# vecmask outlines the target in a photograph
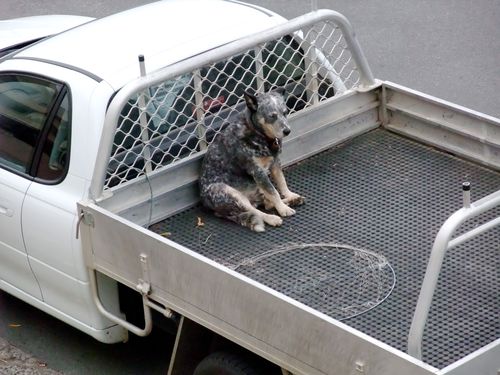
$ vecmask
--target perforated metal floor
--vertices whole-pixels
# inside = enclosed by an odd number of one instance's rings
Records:
[[[376,130],[288,168],[286,174],[290,189],[306,196],[306,204],[298,208],[295,216],[285,219],[283,226],[257,234],[230,222],[218,219],[198,206],[150,227],[158,233],[171,232],[170,238],[202,254],[295,298],[300,298],[281,281],[291,277],[295,286],[307,281],[307,297],[304,303],[337,318],[336,311],[328,307],[328,288],[314,294],[314,274],[320,282],[324,276],[321,272],[304,274],[300,264],[316,264],[320,270],[339,271],[329,256],[311,251],[301,253],[299,258],[292,260],[285,258],[261,259],[261,255],[290,244],[340,243],[367,250],[382,255],[394,269],[396,280],[394,290],[379,304],[347,319],[345,323],[405,352],[407,335],[433,240],[442,223],[462,204],[461,183],[469,180],[472,185],[472,199],[476,200],[500,188],[500,174],[385,131]],[[442,368],[500,337],[500,276],[500,229],[494,229],[480,237],[456,248],[447,254],[424,336],[423,349],[424,361],[438,368]],[[251,267],[241,267],[258,258],[273,270],[270,277],[269,270],[262,276]],[[465,230],[494,215],[500,216],[499,210],[464,226]]]

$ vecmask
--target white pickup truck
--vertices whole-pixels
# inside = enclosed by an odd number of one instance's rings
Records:
[[[98,20],[74,19],[74,28],[50,37],[1,45],[0,60],[0,288],[105,343],[126,341],[128,332],[146,336],[152,329],[154,317],[175,322],[176,342],[168,374],[336,374],[464,374],[496,375],[500,368],[499,276],[500,120],[373,77],[349,22],[341,14],[323,9],[288,21],[268,10],[233,0],[161,1]],[[242,94],[247,87],[259,92],[285,86],[292,132],[284,144],[282,159],[290,186],[308,200],[283,226],[257,234],[213,216],[199,206],[197,180],[200,162],[209,143],[243,109]]]

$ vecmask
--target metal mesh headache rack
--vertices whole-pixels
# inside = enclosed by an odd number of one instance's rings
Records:
[[[210,51],[197,57],[200,63],[183,69],[169,68],[153,82],[136,85],[130,90],[125,89],[128,95],[127,104],[122,108],[117,108],[119,115],[107,115],[112,119],[106,124],[108,136],[114,139],[106,171],[106,178],[102,185],[103,189],[109,189],[195,154],[205,149],[228,121],[241,113],[243,92],[248,89],[258,92],[269,91],[276,87],[285,87],[290,115],[302,111],[328,98],[372,81],[371,74],[362,55],[357,50],[354,54],[351,50],[354,43],[346,43],[349,37],[343,17],[334,17],[330,15],[311,22],[306,19],[276,32],[271,31],[257,39],[250,37],[231,43],[238,47],[236,55],[234,46],[219,49],[214,57]],[[225,50],[231,51],[228,55]]]

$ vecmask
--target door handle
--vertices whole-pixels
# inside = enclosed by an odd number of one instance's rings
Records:
[[[8,217],[12,217],[14,213],[14,211],[13,210],[3,206],[0,206],[0,214],[4,215]]]

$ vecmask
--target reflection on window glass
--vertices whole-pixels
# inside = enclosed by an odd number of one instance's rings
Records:
[[[24,76],[5,75],[0,77],[0,165],[22,172],[28,172],[35,148],[38,139],[58,91],[58,84]]]
[[[70,124],[70,110],[68,95],[66,94],[50,126],[47,137],[43,146],[42,152],[37,174],[38,177],[44,180],[58,180],[65,172],[68,161],[69,136]]]

